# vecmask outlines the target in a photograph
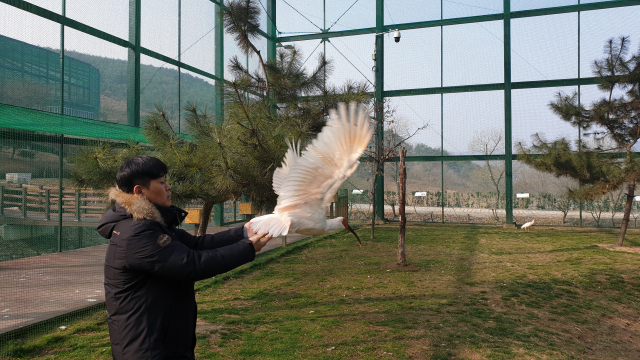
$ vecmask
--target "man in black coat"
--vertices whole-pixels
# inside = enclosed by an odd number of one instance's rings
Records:
[[[252,231],[248,224],[211,235],[194,236],[177,227],[187,215],[185,211],[171,204],[170,188],[165,179],[168,167],[157,158],[146,156],[136,156],[126,160],[119,170],[117,177],[117,187],[110,190],[109,197],[115,203],[100,220],[98,231],[103,237],[110,239],[105,260],[105,295],[112,352],[115,360],[194,359],[195,335],[197,312],[193,282],[221,274],[253,260],[256,254],[271,238]]]

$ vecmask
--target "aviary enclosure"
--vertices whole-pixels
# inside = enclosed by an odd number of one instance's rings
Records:
[[[369,153],[403,140],[407,151],[408,196],[407,211],[409,221],[499,224],[521,224],[534,218],[542,225],[620,226],[625,191],[612,192],[590,202],[578,202],[567,199],[567,188],[579,186],[576,182],[534,170],[519,159],[518,144],[531,145],[534,135],[588,142],[591,136],[561,121],[548,106],[558,92],[578,94],[580,104],[589,104],[603,96],[591,68],[594,61],[603,57],[603,46],[610,37],[630,36],[632,53],[640,42],[640,0],[594,1],[463,0],[453,1],[362,0],[336,1],[260,0],[260,36],[253,42],[266,62],[274,59],[279,51],[298,50],[309,65],[319,56],[332,60],[332,71],[324,78],[325,86],[364,84],[378,107],[371,107],[377,131]],[[95,224],[107,205],[103,197],[104,189],[82,188],[73,183],[73,157],[84,149],[108,143],[115,148],[147,143],[140,127],[160,103],[177,133],[186,132],[186,105],[196,104],[218,117],[225,113],[225,98],[221,87],[232,78],[227,66],[235,55],[252,72],[261,66],[256,54],[245,55],[224,29],[221,0],[119,0],[115,1],[43,0],[0,0],[0,262],[1,276],[0,341],[4,342],[38,328],[43,320],[58,321],[102,305],[100,255],[90,252],[106,242],[95,233]],[[378,218],[395,219],[399,178],[396,155],[384,159],[383,173],[376,177],[374,163],[363,157],[359,170],[343,185],[349,195],[349,217],[367,222],[374,211]],[[59,260],[74,274],[97,279],[98,288],[65,282],[69,273],[61,269],[59,275],[43,278],[39,270]],[[243,220],[237,201],[214,206],[212,225]],[[28,289],[44,285],[48,296],[36,304],[28,301]],[[634,201],[630,228],[637,227],[638,208]]]

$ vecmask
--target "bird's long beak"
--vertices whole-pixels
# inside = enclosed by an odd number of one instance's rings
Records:
[[[354,235],[357,239],[359,243],[360,247],[362,247],[362,245],[361,241],[359,237],[355,231],[348,223],[346,218],[344,218],[342,224],[344,225],[345,229],[349,230],[350,232],[354,234]]]

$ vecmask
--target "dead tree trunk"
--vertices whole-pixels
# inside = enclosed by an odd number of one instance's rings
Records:
[[[372,206],[371,227],[371,240],[374,240],[375,229],[376,219],[376,209],[377,203],[376,199],[377,197],[376,195],[378,190],[377,189],[377,181],[376,181],[378,176],[381,172],[380,167],[380,162],[376,160],[375,170],[375,174],[373,178]],[[383,205],[384,207],[384,203],[383,201]]]
[[[628,189],[626,203],[623,217],[620,231],[619,235],[617,239],[616,246],[622,246],[625,237],[629,222],[632,205],[634,199],[635,187],[635,180],[631,180],[628,185]]]
[[[405,161],[407,150],[403,146],[400,152],[400,175],[399,180],[400,184],[399,203],[399,211],[400,219],[398,243],[398,264],[405,266],[407,265],[406,255],[405,250],[405,240],[406,218],[405,208],[406,200],[406,166]]]

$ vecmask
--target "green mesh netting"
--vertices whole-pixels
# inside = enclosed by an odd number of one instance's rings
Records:
[[[56,114],[6,105],[0,104],[0,128],[4,128],[65,135],[92,138],[139,142],[147,143],[140,131],[140,128],[123,125]]]

